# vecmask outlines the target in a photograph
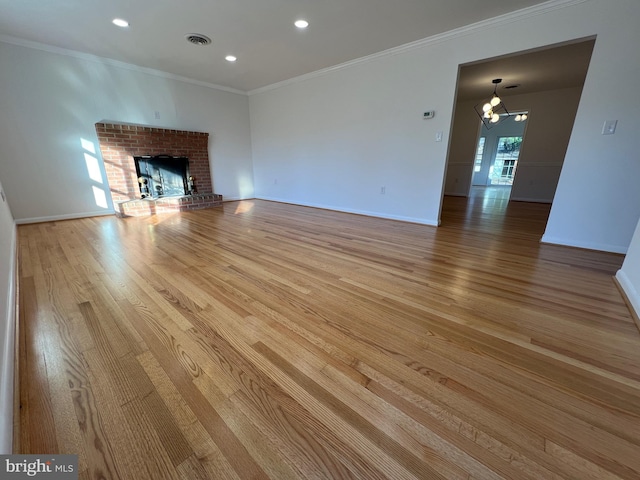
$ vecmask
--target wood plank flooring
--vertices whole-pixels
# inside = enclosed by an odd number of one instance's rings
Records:
[[[262,201],[229,202],[223,208],[154,216],[146,219],[103,217],[19,226],[20,386],[19,440],[14,450],[21,453],[78,453],[81,479],[580,479],[640,479],[640,335],[612,279],[623,258],[617,255],[540,244],[549,206],[480,197],[445,199],[441,227],[437,228]]]

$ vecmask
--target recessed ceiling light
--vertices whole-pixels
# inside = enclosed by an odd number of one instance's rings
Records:
[[[112,20],[112,23],[117,26],[120,27],[124,28],[129,26],[129,22],[123,19],[119,18],[116,18]]]
[[[309,25],[309,24],[306,20],[300,19],[301,20],[297,20],[294,24],[296,27],[300,29],[304,29],[308,27]]]
[[[224,58],[229,62],[235,62],[237,59],[238,58],[232,55],[228,55]]]

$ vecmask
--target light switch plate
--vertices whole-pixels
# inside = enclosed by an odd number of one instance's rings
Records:
[[[604,123],[602,131],[603,136],[604,135],[610,135],[614,134],[617,126],[617,120],[606,120]]]

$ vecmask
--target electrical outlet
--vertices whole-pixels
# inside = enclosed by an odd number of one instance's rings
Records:
[[[160,112],[158,111],[153,112],[155,113],[155,119],[160,119],[161,117]]]
[[[384,195],[385,193],[386,195],[386,186],[382,186],[380,190],[380,194]]]

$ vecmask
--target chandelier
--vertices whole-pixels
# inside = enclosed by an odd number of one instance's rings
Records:
[[[487,129],[489,129],[500,121],[501,116],[509,116],[509,113],[501,99],[497,94],[497,87],[502,81],[502,79],[498,78],[491,81],[494,85],[494,90],[491,98],[486,101],[479,104],[474,107],[476,112]]]

